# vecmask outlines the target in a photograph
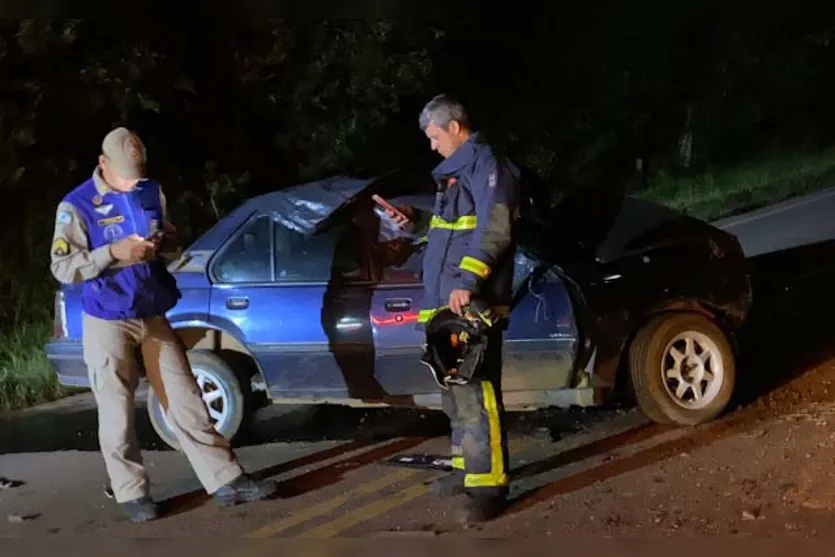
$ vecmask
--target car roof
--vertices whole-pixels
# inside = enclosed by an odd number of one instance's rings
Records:
[[[362,194],[379,193],[393,204],[409,204],[426,210],[431,209],[433,197],[430,193],[399,193],[404,190],[409,191],[416,187],[415,176],[394,171],[378,177],[360,178],[339,175],[298,184],[252,197],[227,214],[190,246],[189,250],[210,250],[218,248],[234,230],[254,214],[268,214],[290,228],[306,234],[314,232],[334,214]]]

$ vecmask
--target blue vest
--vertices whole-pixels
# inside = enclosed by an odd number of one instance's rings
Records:
[[[112,266],[95,278],[87,281],[83,285],[82,304],[83,310],[92,316],[107,320],[115,320],[155,316],[164,314],[173,307],[181,296],[174,277],[169,273],[164,262],[159,259],[123,267]],[[133,233],[146,237],[150,236],[152,229],[161,227],[162,215],[159,184],[153,181],[140,182],[133,191],[126,193],[110,191],[101,196],[92,177],[67,195],[64,200],[74,206],[86,229],[90,250],[113,243]]]

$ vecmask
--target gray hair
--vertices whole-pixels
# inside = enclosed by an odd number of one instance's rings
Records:
[[[419,117],[419,125],[421,130],[425,131],[430,124],[446,129],[452,121],[458,121],[461,126],[469,128],[469,118],[466,110],[461,103],[444,94],[441,94],[434,97],[422,110]]]

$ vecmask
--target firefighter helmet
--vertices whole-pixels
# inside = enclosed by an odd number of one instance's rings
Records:
[[[443,388],[447,388],[452,384],[466,384],[477,377],[486,351],[488,339],[487,331],[493,324],[494,318],[490,310],[478,308],[474,303],[464,309],[463,315],[458,315],[448,308],[438,311],[426,324],[426,345],[421,361],[430,368],[437,383]]]

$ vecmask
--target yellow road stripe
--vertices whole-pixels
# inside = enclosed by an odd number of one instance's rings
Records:
[[[421,483],[413,485],[403,490],[397,492],[388,497],[377,500],[327,523],[307,531],[296,537],[303,538],[327,538],[332,537],[349,528],[378,516],[425,494],[428,490],[427,486]]]
[[[283,531],[326,514],[332,512],[353,498],[373,493],[388,486],[416,475],[421,470],[409,469],[403,469],[381,477],[373,481],[361,484],[355,488],[322,502],[309,507],[286,518],[281,519],[243,536],[245,538],[261,538],[272,537]]]
[[[297,536],[301,538],[319,538],[332,537],[349,528],[371,520],[386,512],[394,509],[429,492],[429,485],[422,483],[418,483],[384,498],[379,499],[338,518],[306,531]],[[536,439],[528,437],[517,440],[512,440],[508,443],[510,452],[522,452],[536,443]],[[414,469],[409,472],[416,472]]]

